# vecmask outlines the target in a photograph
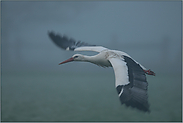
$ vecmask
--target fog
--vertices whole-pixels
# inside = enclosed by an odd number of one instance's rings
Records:
[[[130,1],[108,1],[104,2],[90,1],[86,2],[82,1],[73,2],[55,1],[51,2],[47,1],[35,1],[31,2],[15,1],[2,1],[1,4],[1,22],[1,45],[2,51],[1,55],[2,61],[2,71],[58,71],[71,70],[75,71],[100,70],[101,68],[88,63],[74,63],[66,64],[62,66],[58,66],[58,63],[72,56],[75,52],[61,50],[51,41],[47,34],[49,30],[78,40],[92,44],[101,45],[108,48],[120,50],[127,53],[147,68],[149,68],[154,71],[165,72],[176,72],[180,73],[181,69],[181,2],[175,1],[153,1],[155,2],[147,1],[148,2],[142,1],[138,2]],[[78,53],[91,55],[94,53],[80,52]]]
[[[153,1],[155,2],[147,1],[105,1],[90,1],[86,2],[82,1],[73,2],[59,1],[34,1],[30,2],[16,1],[2,1],[1,4],[1,83],[1,121],[22,121],[26,122],[33,121],[48,121],[52,122],[57,121],[81,121],[113,122],[117,121],[126,122],[131,121],[159,122],[164,121],[169,122],[174,121],[182,121],[182,103],[181,58],[182,43],[181,26],[181,1]],[[110,49],[114,49],[126,52],[137,61],[147,68],[155,72],[157,76],[147,76],[148,86],[148,101],[150,104],[151,113],[145,113],[121,104],[115,88],[115,78],[112,68],[102,68],[90,63],[82,62],[74,62],[65,64],[58,66],[59,63],[69,58],[76,53],[91,55],[97,54],[94,52],[75,52],[62,50],[53,43],[48,36],[48,31],[53,31],[58,34],[65,35],[78,41],[79,40],[90,44],[101,45]]]

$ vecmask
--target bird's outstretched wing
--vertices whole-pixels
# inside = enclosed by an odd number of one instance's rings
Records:
[[[56,45],[65,50],[78,51],[90,51],[101,52],[103,50],[107,49],[107,48],[100,46],[92,45],[84,42],[78,41],[73,40],[75,39],[70,38],[70,39],[66,36],[62,36],[58,34],[56,34],[53,32],[48,32],[48,34],[51,39]]]
[[[131,57],[126,56],[122,56],[122,58],[110,58],[109,60],[113,67],[115,75],[115,83],[119,98],[120,98],[121,104],[125,104],[126,106],[130,106],[146,112],[147,112],[151,111],[149,109],[148,99],[147,90],[148,83],[147,83],[145,74],[143,70],[140,65],[130,58]]]

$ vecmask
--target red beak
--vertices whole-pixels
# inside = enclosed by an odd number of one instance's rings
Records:
[[[59,65],[69,62],[74,61],[74,57],[73,59],[72,57],[60,63],[59,64]]]

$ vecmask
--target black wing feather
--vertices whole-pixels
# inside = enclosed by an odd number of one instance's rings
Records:
[[[121,91],[123,88],[123,92],[120,96],[120,99],[121,103],[127,105],[125,106],[130,106],[146,112],[150,112],[149,108],[148,99],[147,89],[148,85],[146,78],[145,72],[143,70],[140,66],[140,65],[135,62],[135,61],[130,58],[126,56],[122,56],[124,57],[124,60],[127,64],[128,70],[128,74],[130,83],[127,85],[120,85],[116,87],[117,91],[119,95]]]
[[[69,50],[73,50],[78,47],[85,46],[97,46],[95,45],[91,45],[87,43],[79,41],[75,41],[74,39],[70,38],[70,39],[66,36],[61,36],[63,35],[56,34],[53,32],[48,32],[48,34],[52,41],[59,47],[65,50],[68,49]]]

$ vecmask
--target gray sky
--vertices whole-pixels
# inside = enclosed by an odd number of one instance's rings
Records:
[[[2,30],[2,66],[3,70],[10,70],[14,69],[25,70],[35,69],[42,70],[66,70],[74,67],[75,70],[92,68],[98,70],[102,68],[93,67],[93,65],[84,63],[71,63],[68,65],[58,66],[58,63],[72,56],[75,52],[64,51],[60,49],[52,43],[47,34],[48,31],[53,31],[57,33],[64,34],[75,39],[92,44],[102,45],[112,49],[117,49],[126,52],[146,67],[156,70],[166,69],[168,71],[180,69],[181,61],[181,1],[152,1],[114,1],[101,2],[96,1],[80,2],[71,2],[55,1],[51,2],[47,1],[31,2],[9,2],[3,1],[1,6],[2,16],[1,14],[2,24],[1,22]],[[93,54],[84,52],[84,54]]]

